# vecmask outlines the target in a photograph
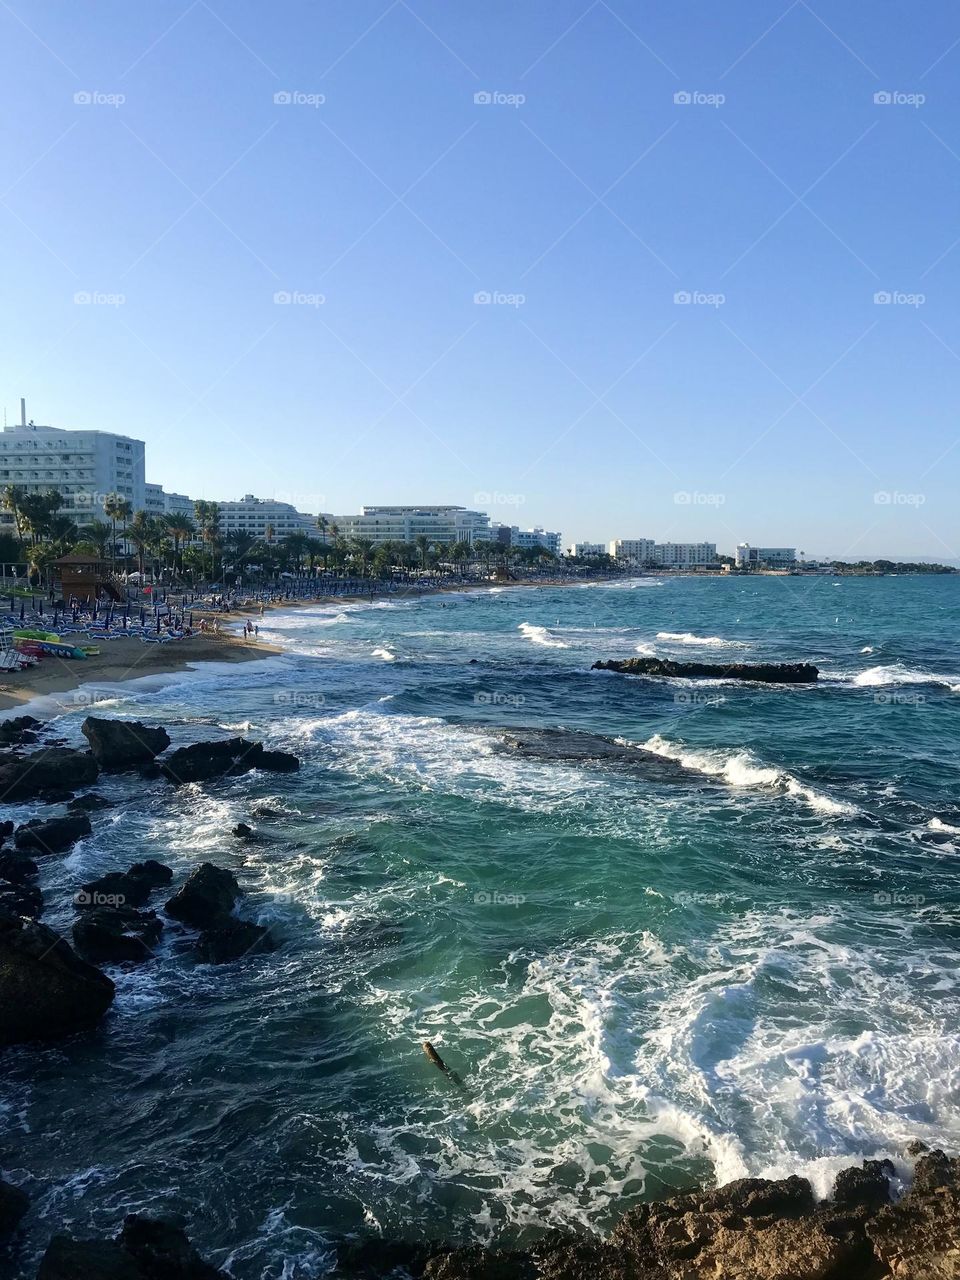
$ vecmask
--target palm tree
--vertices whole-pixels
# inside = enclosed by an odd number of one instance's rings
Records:
[[[215,561],[215,553],[220,545],[220,508],[218,503],[198,499],[194,504],[196,521],[203,541],[210,546],[210,568],[212,581]]]
[[[133,517],[126,532],[126,540],[132,543],[137,552],[138,560],[138,570],[142,581],[145,571],[145,554],[153,539],[155,532],[152,526],[152,518],[144,511],[137,511]]]
[[[325,542],[317,539],[306,537],[306,552],[308,559],[308,568],[311,575],[313,575],[316,561],[320,557],[326,561],[327,548]]]
[[[375,547],[375,543],[371,539],[355,538],[351,540],[350,547],[351,553],[355,559],[360,559],[361,576],[366,576],[369,561]]]
[[[112,532],[109,524],[99,519],[94,519],[79,528],[80,542],[78,546],[96,553],[100,560],[106,560],[108,549],[111,543]]]
[[[422,569],[426,569],[428,556],[430,547],[430,541],[427,536],[422,534],[415,537],[415,543],[420,559]]]
[[[173,544],[174,569],[179,558],[179,570],[182,577],[183,571],[183,562],[181,550],[181,543],[187,542],[195,536],[197,530],[194,521],[182,513],[170,513],[164,517],[165,526]]]
[[[311,540],[303,533],[293,533],[284,537],[281,541],[281,545],[289,559],[294,565],[298,577],[301,571],[303,558],[308,553],[308,546]]]
[[[4,508],[12,513],[22,556],[23,546],[23,535],[26,529],[26,522],[22,510],[22,503],[27,491],[22,486],[16,485],[9,485],[4,488],[2,498]]]

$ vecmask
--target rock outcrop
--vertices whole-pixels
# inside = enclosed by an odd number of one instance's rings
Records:
[[[0,752],[0,802],[10,803],[33,799],[48,793],[57,794],[91,785],[99,775],[99,768],[92,754],[60,747],[51,747],[24,755],[13,751]]]
[[[234,906],[241,894],[236,878],[230,871],[205,862],[193,873],[185,883],[167,902],[165,908],[167,914],[197,929],[206,930],[227,924]]]
[[[169,735],[163,727],[149,727],[138,721],[129,721],[92,717],[87,717],[81,726],[81,731],[89,742],[91,753],[102,770],[119,771],[136,769],[150,762],[170,745]]]
[[[76,1240],[63,1235],[53,1236],[41,1262],[36,1280],[176,1280],[224,1280],[225,1273],[205,1262],[190,1243],[183,1229],[177,1223],[135,1215],[126,1218],[120,1235],[115,1240]]]
[[[164,777],[176,784],[207,781],[214,779],[242,774],[257,769],[278,772],[294,772],[301,766],[298,757],[283,752],[266,750],[261,742],[252,742],[239,737],[220,741],[203,742],[177,749],[160,766]]]
[[[218,925],[203,932],[196,946],[197,957],[203,962],[218,964],[238,960],[248,955],[264,954],[276,950],[276,945],[267,927],[248,921],[236,919],[231,917],[224,924]]]
[[[630,658],[622,660],[595,661],[592,669],[611,671],[629,675],[683,678],[709,678],[792,684],[816,682],[819,674],[818,667],[805,663],[782,664],[748,664],[744,663],[714,664],[694,662],[678,662],[656,658]]]
[[[150,895],[154,890],[170,883],[173,877],[173,869],[155,860],[149,859],[143,862],[134,864],[125,871],[112,872],[85,884],[74,898],[74,904],[79,908],[114,907],[118,906],[139,907],[145,905]]]
[[[67,809],[73,812],[91,812],[112,807],[112,802],[95,792],[90,792],[70,800],[67,804]]]
[[[0,855],[0,879],[16,884],[23,884],[37,875],[39,870],[37,865],[31,858],[24,854],[4,850]]]
[[[7,747],[35,742],[37,736],[36,731],[42,727],[41,722],[29,715],[10,718],[0,721],[0,747]]]
[[[13,1235],[29,1206],[29,1198],[23,1190],[0,1179],[0,1243],[7,1241]]]
[[[67,815],[46,820],[34,819],[19,827],[14,834],[15,849],[33,852],[39,855],[51,855],[67,851],[80,839],[91,834],[92,828],[88,817],[83,813]]]
[[[437,1249],[424,1261],[410,1245],[390,1250],[380,1241],[367,1250],[345,1244],[339,1262],[348,1275],[384,1276],[402,1262],[411,1275],[431,1280],[957,1280],[960,1275],[960,1161],[934,1151],[918,1159],[912,1189],[896,1204],[890,1204],[891,1163],[865,1160],[862,1167],[844,1170],[837,1179],[832,1200],[816,1203],[809,1182],[796,1176],[777,1181],[748,1179],[639,1206],[626,1214],[607,1241],[592,1235],[549,1235],[526,1251],[490,1250],[477,1246]]]
[[[78,957],[67,942],[41,924],[23,920],[0,917],[0,1045],[55,1039],[95,1026],[114,999],[114,984],[100,971]]]
[[[81,914],[73,927],[74,943],[79,953],[92,962],[109,964],[129,962],[142,962],[151,958],[162,933],[162,922],[153,911],[142,912],[126,906],[112,907],[95,907]]]

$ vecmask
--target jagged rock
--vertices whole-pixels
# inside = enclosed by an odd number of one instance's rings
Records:
[[[193,873],[182,887],[167,901],[165,909],[167,914],[198,929],[210,929],[225,923],[241,893],[237,880],[230,871],[205,862]]]
[[[92,754],[64,748],[49,748],[25,755],[14,752],[0,752],[0,801],[9,803],[32,799],[47,792],[58,793],[91,785],[98,776],[99,768]]]
[[[114,998],[114,984],[101,972],[78,957],[69,945],[42,924],[20,920],[0,919],[0,1045],[58,1038],[94,1026],[104,1014]]]
[[[177,784],[203,781],[246,773],[254,769],[261,769],[278,772],[294,772],[300,767],[298,758],[283,752],[265,750],[262,743],[248,741],[240,737],[221,741],[197,743],[174,751],[161,765],[161,772],[168,780]]]
[[[138,721],[129,721],[92,717],[87,717],[81,726],[81,731],[88,740],[92,754],[102,769],[114,771],[133,769],[149,763],[170,745],[170,739],[164,727],[149,727]]]
[[[0,822],[0,842],[6,839],[13,834],[15,823],[11,820]]]
[[[249,955],[257,955],[274,951],[277,947],[267,927],[252,922],[230,918],[225,923],[202,933],[196,945],[196,951],[199,959],[207,963],[219,964],[237,960]]]
[[[927,1144],[917,1138],[908,1144],[906,1148],[906,1153],[911,1156],[918,1156],[929,1151]]]
[[[27,742],[35,741],[36,737],[34,730],[41,728],[41,722],[30,715],[25,715],[0,721],[0,747],[7,747]]]
[[[67,809],[76,812],[91,812],[112,807],[112,802],[95,792],[91,792],[68,801]]]
[[[162,922],[153,911],[141,912],[129,907],[96,907],[82,913],[73,926],[73,939],[78,952],[93,963],[141,962],[151,958],[162,932]]]
[[[182,1227],[173,1222],[134,1215],[126,1218],[118,1238],[108,1241],[77,1241],[65,1236],[54,1236],[42,1259],[36,1280],[224,1280],[224,1273],[203,1260],[190,1243]]]
[[[40,889],[33,885],[25,884],[12,884],[2,880],[0,884],[0,914],[15,917],[24,916],[36,920],[43,912],[43,897]]]
[[[890,1276],[897,1280],[956,1280],[960,1275],[960,1160],[950,1159],[941,1151],[935,1151],[918,1159],[911,1188],[898,1204],[884,1207],[866,1223],[865,1230],[883,1270],[878,1269],[877,1274]]]
[[[6,1241],[12,1236],[29,1206],[29,1198],[23,1190],[0,1179],[0,1242]]]
[[[848,1168],[838,1173],[834,1186],[834,1202],[837,1206],[851,1208],[863,1205],[875,1210],[890,1202],[890,1178],[896,1173],[892,1161],[886,1160],[865,1160],[861,1168]]]
[[[743,663],[713,664],[694,662],[677,662],[656,658],[630,658],[623,660],[602,660],[594,663],[592,669],[605,670],[632,675],[690,678],[719,678],[790,684],[815,682],[818,678],[818,668],[810,664],[747,664]]]
[[[92,828],[88,817],[84,814],[72,814],[45,820],[34,819],[17,829],[14,836],[14,844],[17,849],[34,851],[39,854],[48,855],[64,852],[80,839],[91,834]]]
[[[232,830],[232,834],[237,837],[242,839],[249,840],[255,838],[255,832],[248,824],[241,822],[236,825]]]
[[[428,1262],[423,1273],[426,1280],[537,1280],[538,1272],[531,1256],[520,1252],[489,1251],[479,1247],[468,1247],[437,1256]]]
[[[255,805],[252,811],[252,816],[256,818],[276,818],[284,816],[282,811],[265,804]]]
[[[133,865],[125,871],[108,873],[94,881],[84,884],[74,898],[74,904],[79,908],[114,907],[120,906],[139,907],[145,905],[152,891],[170,883],[173,877],[173,869],[155,860],[149,859]]]
[[[36,863],[26,855],[12,852],[0,852],[0,878],[14,884],[23,884],[38,874],[39,869]]]

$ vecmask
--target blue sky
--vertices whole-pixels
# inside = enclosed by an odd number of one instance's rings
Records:
[[[278,496],[337,514],[376,502],[482,502],[500,519],[561,529],[566,540],[620,536],[798,545],[812,555],[916,554],[958,560],[960,177],[960,11],[889,3],[698,3],[571,0],[324,0],[163,0],[146,4],[4,1],[0,7],[0,80],[6,126],[0,139],[0,223],[4,253],[0,398],[13,422],[23,394],[36,421],[130,433],[147,440],[148,478],[197,497]]]

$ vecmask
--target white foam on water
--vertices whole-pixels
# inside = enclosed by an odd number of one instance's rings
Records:
[[[943,833],[960,835],[960,827],[954,826],[944,822],[936,816],[927,823],[927,829]]]
[[[661,631],[656,633],[656,639],[680,645],[722,648],[741,648],[748,647],[742,642],[725,639],[721,637],[711,636],[701,637],[689,632],[676,633],[672,632]]]
[[[960,692],[960,675],[948,675],[909,669],[899,664],[890,664],[868,668],[854,677],[852,683],[860,687],[881,687],[893,685],[908,685],[915,684],[940,685],[949,688],[951,692]]]
[[[626,743],[676,761],[685,767],[712,777],[719,777],[733,787],[776,789],[801,800],[819,812],[840,816],[851,816],[858,812],[856,806],[836,800],[806,785],[788,772],[777,767],[761,764],[748,750],[696,749],[670,741],[658,733],[642,744]]]
[[[861,648],[860,653],[865,655],[874,653],[876,650],[874,646],[867,646]]]
[[[532,643],[546,647],[564,649],[569,647],[567,643],[552,635],[545,627],[524,622],[518,625],[518,630]]]
[[[383,661],[392,662],[396,660],[396,655],[387,648],[383,647],[377,647],[372,650],[372,656],[381,658]]]

